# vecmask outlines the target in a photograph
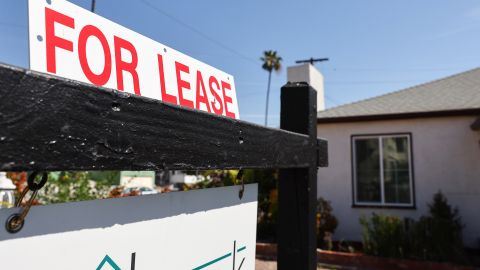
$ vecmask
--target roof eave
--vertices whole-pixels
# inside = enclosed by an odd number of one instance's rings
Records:
[[[394,114],[361,115],[350,116],[334,117],[321,117],[317,118],[317,124],[330,123],[355,122],[370,121],[393,120],[403,119],[422,118],[442,117],[457,116],[477,115],[480,114],[480,108],[474,108],[470,109],[450,110],[437,111],[419,112],[398,113]],[[480,131],[480,123],[478,123],[478,128]],[[473,130],[473,124],[472,127]]]

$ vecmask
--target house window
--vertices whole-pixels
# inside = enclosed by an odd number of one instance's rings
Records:
[[[413,189],[411,155],[411,138],[409,134],[403,135],[358,136],[352,136],[353,153],[354,203],[356,205],[404,206],[413,206]]]

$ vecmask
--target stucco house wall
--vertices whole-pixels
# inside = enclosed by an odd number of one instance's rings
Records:
[[[464,234],[464,241],[467,246],[480,248],[480,131],[474,131],[469,127],[475,120],[476,116],[454,116],[450,117],[424,118],[398,120],[390,120],[318,124],[318,136],[328,140],[329,167],[319,169],[318,176],[318,196],[331,201],[334,215],[339,219],[339,225],[334,237],[338,240],[361,240],[361,227],[358,219],[363,215],[369,215],[373,212],[380,214],[385,214],[418,219],[422,215],[428,212],[427,204],[431,202],[434,194],[440,190],[445,194],[450,204],[459,208],[462,220],[465,225]],[[369,207],[353,207],[351,135],[385,134],[389,133],[411,133],[413,165],[413,174],[415,207],[411,209],[373,208]]]

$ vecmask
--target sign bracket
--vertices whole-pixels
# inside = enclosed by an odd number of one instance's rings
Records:
[[[10,216],[7,220],[5,226],[6,230],[10,233],[17,233],[22,229],[25,222],[25,219],[34,201],[39,190],[44,187],[48,179],[48,173],[43,171],[41,181],[38,183],[35,182],[35,179],[38,173],[39,172],[32,172],[29,176],[27,182],[28,185],[24,189],[14,207],[20,207],[23,200],[28,191],[32,191],[33,192],[28,201],[26,205],[20,213],[16,213]]]

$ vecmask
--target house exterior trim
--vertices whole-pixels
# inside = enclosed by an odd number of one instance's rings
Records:
[[[480,114],[480,108],[473,109],[451,110],[436,111],[403,113],[393,114],[362,115],[335,117],[317,118],[317,124],[328,123],[354,122],[371,121],[392,120],[401,119],[424,118],[440,117],[457,116],[461,116],[476,115]],[[480,129],[480,125],[478,128]]]
[[[396,209],[415,210],[416,208],[415,176],[415,164],[413,152],[413,136],[412,132],[396,132],[394,133],[376,133],[358,134],[354,134],[350,135],[350,160],[351,168],[352,202],[352,208],[371,208],[392,209]],[[408,136],[409,140],[409,153],[410,165],[411,173],[410,171],[411,183],[411,195],[412,203],[409,205],[387,204],[377,204],[361,203],[357,203],[355,199],[356,193],[355,187],[354,164],[354,146],[353,142],[355,137],[361,137],[370,136],[374,137],[383,136],[397,136]]]

